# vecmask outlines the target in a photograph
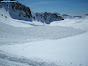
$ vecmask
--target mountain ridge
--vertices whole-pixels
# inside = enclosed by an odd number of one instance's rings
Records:
[[[31,22],[35,20],[39,21],[43,23],[49,24],[54,21],[57,21],[64,20],[62,17],[57,15],[58,14],[46,12],[42,13],[35,13],[33,16],[31,9],[28,7],[22,4],[17,1],[18,2],[8,2],[10,3],[6,2],[4,3],[5,2],[0,2],[0,3],[2,7],[3,9],[3,7],[8,11],[9,11],[10,16],[14,19],[24,20],[29,21]]]

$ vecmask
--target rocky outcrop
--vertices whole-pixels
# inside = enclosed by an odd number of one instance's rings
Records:
[[[20,18],[21,15],[25,17],[30,19],[32,16],[30,8],[24,5],[21,5],[23,4],[16,2],[18,3],[13,3],[11,4],[12,8],[15,12],[19,11],[18,17],[19,16]]]
[[[35,15],[35,19],[44,23],[45,21],[46,24],[50,24],[51,22],[56,21],[64,20],[62,17],[57,15],[58,14],[45,12],[43,13],[36,13]]]

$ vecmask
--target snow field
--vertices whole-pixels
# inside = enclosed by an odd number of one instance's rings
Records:
[[[0,65],[3,66],[88,66],[88,62],[87,64],[88,58],[87,60],[88,54],[88,22],[88,18],[78,19],[67,19],[63,21],[57,21],[53,22],[49,25],[43,24],[39,22],[36,22],[36,21],[32,23],[27,21],[13,19],[9,16],[8,11],[5,10],[0,8]],[[52,62],[54,63],[51,63]]]

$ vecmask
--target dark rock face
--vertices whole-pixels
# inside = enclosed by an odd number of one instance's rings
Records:
[[[12,8],[15,12],[18,10],[20,11],[19,16],[20,17],[22,15],[25,17],[30,19],[32,16],[30,8],[24,5],[22,5],[22,4],[17,2],[16,4],[15,2],[11,4]],[[23,12],[24,12],[24,13],[23,14]]]
[[[85,15],[88,16],[88,14]]]
[[[22,20],[31,21],[32,21],[32,14],[30,8],[22,4],[17,1],[18,2],[0,2],[0,6],[3,6],[0,8],[4,8],[7,12],[8,11],[10,16],[14,19]]]
[[[46,24],[50,24],[51,22],[56,21],[64,20],[62,17],[57,15],[58,14],[52,13],[44,12],[46,13],[36,13],[35,17],[36,16],[35,18],[37,18],[35,19],[44,23],[45,21]]]

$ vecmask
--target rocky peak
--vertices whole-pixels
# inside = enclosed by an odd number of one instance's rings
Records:
[[[45,21],[46,24],[50,24],[51,22],[56,21],[64,20],[62,17],[57,15],[58,14],[45,12],[43,13],[36,13],[35,17],[36,15],[36,20],[40,21],[44,23]]]
[[[23,15],[25,17],[31,18],[32,16],[30,8],[26,6],[21,4],[22,3],[16,2],[18,3],[13,2],[15,3],[12,2],[11,7],[12,5],[12,8],[16,13],[18,9],[20,11],[19,16]]]

